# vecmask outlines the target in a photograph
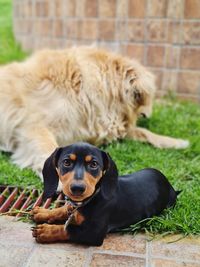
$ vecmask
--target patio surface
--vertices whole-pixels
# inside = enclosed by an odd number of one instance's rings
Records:
[[[112,267],[124,266],[143,267],[200,267],[200,237],[196,238],[185,238],[173,243],[168,242],[180,239],[180,236],[173,236],[162,239],[147,241],[147,236],[140,234],[133,236],[129,235],[111,234],[105,239],[104,244],[100,247],[91,247],[61,243],[47,244],[37,244],[32,237],[31,228],[30,224],[17,221],[16,223],[15,218],[7,216],[0,216],[0,267],[45,267],[43,266],[54,267],[58,266],[67,267],[85,267],[89,266]]]

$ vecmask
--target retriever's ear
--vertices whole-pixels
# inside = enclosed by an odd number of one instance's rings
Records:
[[[56,191],[58,185],[59,179],[58,174],[56,170],[58,159],[60,155],[62,148],[57,148],[50,156],[45,162],[44,165],[42,172],[44,181],[44,188],[43,199],[45,200],[48,198],[53,196]]]
[[[102,151],[103,162],[104,166],[104,173],[101,179],[101,192],[103,196],[106,199],[111,199],[116,189],[117,182],[118,178],[118,171],[116,165],[112,159],[109,154]]]

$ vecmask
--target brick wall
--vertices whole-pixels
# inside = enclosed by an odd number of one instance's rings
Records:
[[[75,45],[89,44],[94,43],[99,46],[107,48],[138,59],[156,73],[159,92],[162,94],[169,90],[175,90],[180,96],[192,99],[199,99],[200,91],[200,0],[13,0],[14,31],[17,39],[25,50],[34,50],[46,47],[59,48]]]

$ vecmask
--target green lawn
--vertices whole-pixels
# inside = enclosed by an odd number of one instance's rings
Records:
[[[16,43],[14,39],[12,28],[12,1],[10,0],[0,0],[0,64],[9,62],[15,60],[20,60],[24,59],[27,54],[27,53],[23,52],[19,44]]]
[[[187,149],[183,150],[163,149],[157,149],[147,144],[126,140],[119,142],[114,142],[105,148],[111,155],[116,162],[121,174],[129,173],[147,167],[153,167],[162,171],[168,178],[176,190],[182,190],[175,208],[165,211],[162,215],[144,223],[130,227],[127,231],[133,231],[138,228],[150,231],[152,233],[172,233],[195,234],[200,234],[200,107],[196,104],[188,102],[182,102],[168,99],[165,104],[159,102],[155,104],[153,115],[149,120],[142,119],[138,124],[158,133],[186,139],[190,140],[191,146]],[[15,42],[13,37],[11,23],[11,7],[10,0],[0,0],[0,63],[5,63],[14,60],[22,60],[26,55]],[[8,154],[0,153],[0,184],[9,184],[30,187],[42,188],[42,184],[37,176],[30,170],[21,170],[10,162],[10,158]]]
[[[184,150],[163,149],[163,150],[155,148],[150,145],[128,140],[124,140],[120,142],[115,142],[106,147],[105,150],[108,151],[115,161],[121,174],[125,174],[147,167],[152,167],[161,170],[168,178],[176,190],[182,190],[175,208],[165,211],[162,216],[156,217],[144,224],[139,225],[140,228],[150,231],[152,233],[169,233],[200,234],[200,143],[199,135],[200,131],[200,108],[196,105],[192,103],[168,101],[165,105],[157,103],[154,108],[153,116],[148,120],[143,120],[138,123],[146,127],[155,132],[162,134],[167,134],[172,136],[185,138],[189,140],[191,144],[189,148]],[[31,187],[42,188],[42,185],[34,173],[29,170],[21,170],[10,162],[9,155],[4,154],[0,154],[0,184],[6,184],[21,185]],[[134,230],[136,226],[128,228],[128,231]]]

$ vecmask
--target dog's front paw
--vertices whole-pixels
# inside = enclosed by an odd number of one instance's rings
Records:
[[[50,220],[50,211],[47,209],[40,207],[39,208],[38,206],[34,208],[30,213],[33,219],[36,223],[40,223],[47,222]]]
[[[51,242],[67,240],[67,233],[64,229],[64,226],[62,225],[56,225],[42,224],[40,225],[35,226],[37,227],[32,227],[32,235],[36,240],[39,243],[51,243]]]

